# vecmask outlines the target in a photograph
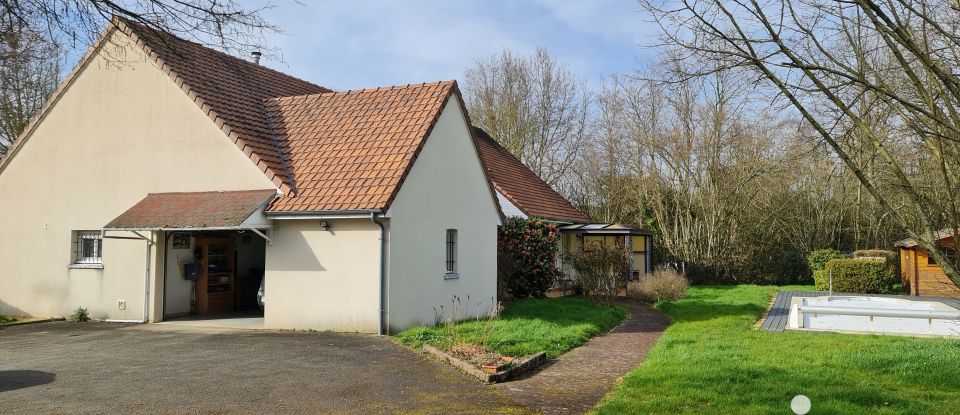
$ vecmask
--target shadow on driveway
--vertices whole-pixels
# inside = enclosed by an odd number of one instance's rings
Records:
[[[56,374],[48,372],[33,370],[0,370],[0,393],[9,391],[41,385],[53,382],[56,378]]]

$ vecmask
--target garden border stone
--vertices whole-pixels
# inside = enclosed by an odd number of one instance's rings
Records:
[[[501,383],[515,378],[522,374],[530,371],[546,363],[547,359],[545,352],[541,352],[523,359],[517,359],[519,362],[505,371],[492,374],[487,373],[467,362],[451,355],[430,345],[423,345],[423,351],[448,363],[486,383]]]

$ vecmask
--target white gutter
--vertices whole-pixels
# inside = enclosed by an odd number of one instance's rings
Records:
[[[271,229],[271,226],[222,226],[220,227],[194,227],[172,228],[105,228],[104,231],[126,231],[135,233],[139,231],[153,231],[176,232],[214,231],[240,231],[258,229]]]
[[[267,215],[267,218],[273,220],[315,220],[338,219],[366,219],[370,218],[370,214],[319,214],[317,215],[287,215],[279,216]]]

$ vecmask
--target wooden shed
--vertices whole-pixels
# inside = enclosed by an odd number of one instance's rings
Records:
[[[940,265],[928,255],[926,250],[913,239],[905,239],[895,243],[899,249],[901,269],[901,276],[905,289],[913,295],[951,297],[960,298],[960,288],[946,276]],[[950,229],[937,232],[937,243],[944,251],[948,257],[955,258],[957,254],[956,246]]]

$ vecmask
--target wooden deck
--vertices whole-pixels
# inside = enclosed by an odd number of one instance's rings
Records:
[[[766,316],[759,329],[774,332],[783,332],[787,325],[791,302],[794,297],[814,297],[831,295],[827,292],[819,291],[780,291]],[[918,301],[938,301],[960,310],[960,299],[955,298],[900,295],[881,295],[871,294],[868,296],[900,298]],[[861,296],[866,294],[833,293],[834,296]]]

